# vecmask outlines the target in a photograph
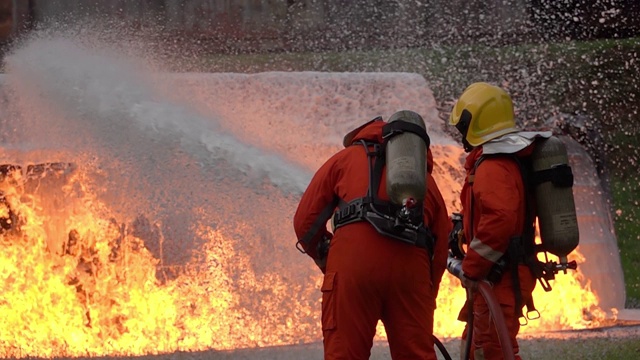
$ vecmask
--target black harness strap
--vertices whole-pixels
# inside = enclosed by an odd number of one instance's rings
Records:
[[[421,202],[419,213],[413,219],[420,219],[414,223],[407,222],[400,223],[397,217],[400,207],[389,202],[379,199],[377,195],[380,187],[385,161],[385,143],[369,142],[362,140],[358,142],[364,147],[369,163],[369,184],[366,195],[341,206],[334,216],[334,222],[335,230],[343,226],[360,221],[368,221],[380,234],[426,249],[432,258],[435,239],[432,233],[423,223],[423,210]],[[419,129],[424,130],[418,126]]]
[[[342,204],[334,216],[334,220],[336,228],[358,221],[364,220],[368,212],[373,212],[383,217],[388,216],[390,220],[393,213],[399,209],[389,202],[380,200],[377,195],[380,187],[382,174],[385,163],[384,152],[384,144],[360,140],[359,142],[364,148],[368,159],[369,171],[369,183],[365,197],[355,199],[348,203],[341,199],[340,200]]]
[[[538,185],[545,182],[552,182],[554,186],[559,187],[572,187],[574,183],[574,178],[571,167],[566,164],[559,164],[548,169],[540,170],[531,175],[533,185]]]
[[[374,146],[374,152],[367,152],[367,154],[370,158],[374,156],[373,164],[373,168],[370,167],[369,176],[369,185],[367,193],[367,198],[370,199],[373,209],[377,210],[381,207],[383,207],[382,213],[388,213],[394,210],[392,205],[388,202],[380,201],[377,195],[380,188],[382,175],[385,164],[385,160],[384,151],[385,151],[384,144],[380,145],[376,144]]]
[[[430,139],[425,129],[416,124],[404,121],[393,121],[383,126],[382,133],[383,139],[387,139],[399,134],[406,132],[410,132],[414,134],[419,136],[424,142],[427,148],[430,146]]]

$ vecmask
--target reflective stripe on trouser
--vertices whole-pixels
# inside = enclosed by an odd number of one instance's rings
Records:
[[[333,238],[327,264],[327,269],[322,287],[322,319],[325,353],[325,359],[369,359],[378,320],[382,319],[387,333],[392,359],[436,359],[432,334],[435,303],[430,276],[428,255],[425,250],[397,241],[376,236],[367,238],[341,238],[339,235]]]

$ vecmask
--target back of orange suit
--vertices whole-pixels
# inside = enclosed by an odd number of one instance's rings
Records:
[[[435,243],[432,251],[382,235],[366,221],[355,222],[338,228],[332,236],[323,223],[304,246],[304,251],[316,261],[319,256],[317,249],[322,239],[332,237],[325,267],[321,265],[324,275],[322,287],[322,325],[325,359],[369,359],[378,320],[382,320],[387,334],[392,359],[436,359],[433,337],[433,318],[440,281],[446,266],[447,250],[447,238],[451,225],[443,198],[431,174],[432,160],[430,151],[427,156],[427,193],[423,202],[424,212],[424,224],[433,232]],[[386,122],[374,121],[360,129],[346,146],[324,163],[314,176],[301,199],[294,218],[294,228],[299,239],[318,226],[318,219],[335,210],[332,205],[337,198],[346,203],[366,195],[369,184],[369,160],[364,146],[357,143],[361,140],[382,143],[382,129]],[[381,200],[387,200],[384,171],[377,195]]]

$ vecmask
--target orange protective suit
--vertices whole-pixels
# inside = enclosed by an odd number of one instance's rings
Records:
[[[432,158],[429,152],[428,159],[427,194],[424,203],[424,221],[436,237],[432,262],[426,249],[381,235],[369,223],[361,221],[339,227],[332,238],[322,286],[322,326],[324,341],[325,359],[369,359],[378,320],[382,319],[388,338],[391,354],[394,359],[436,359],[432,334],[435,303],[439,285],[446,266],[447,248],[447,237],[451,227],[446,206],[437,185],[430,173],[432,166]],[[347,202],[365,195],[369,185],[368,159],[363,146],[355,144],[345,148],[330,158],[315,174],[301,200],[294,218],[294,227],[299,240],[311,229],[326,208],[330,207],[336,195]],[[385,122],[378,121],[367,125],[358,132],[353,141],[364,140],[382,142],[382,128]],[[316,259],[316,245],[328,232],[324,223],[305,248],[308,255]],[[378,194],[381,200],[388,200],[384,171]]]
[[[474,148],[467,157],[465,165],[467,176],[461,193],[465,238],[467,242],[467,252],[461,266],[466,277],[475,280],[485,279],[496,262],[507,252],[511,238],[522,234],[524,227],[526,206],[525,199],[525,190],[518,163],[507,156],[487,157],[475,168],[476,163],[482,154],[482,146]],[[490,316],[489,309],[483,297],[476,292],[473,303],[474,319],[471,358],[482,357],[477,353],[483,353],[485,359],[502,359],[503,355],[495,328]],[[503,276],[493,286],[493,290],[502,310],[509,331],[514,353],[518,359],[519,346],[516,339],[520,326],[516,310],[516,302],[511,267],[507,266]],[[530,302],[536,280],[526,265],[520,264],[518,268],[520,288],[522,299],[521,306]],[[528,155],[533,150],[531,146],[520,151],[517,155]],[[460,314],[460,319],[467,319],[467,310],[466,305]]]

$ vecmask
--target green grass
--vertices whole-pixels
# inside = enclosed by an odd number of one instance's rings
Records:
[[[640,185],[637,181],[626,181],[622,179],[615,179],[613,185],[614,203],[617,211],[614,218],[616,226],[616,232],[626,284],[627,302],[627,307],[640,307],[640,271],[640,245],[640,227],[638,207],[640,196]]]

